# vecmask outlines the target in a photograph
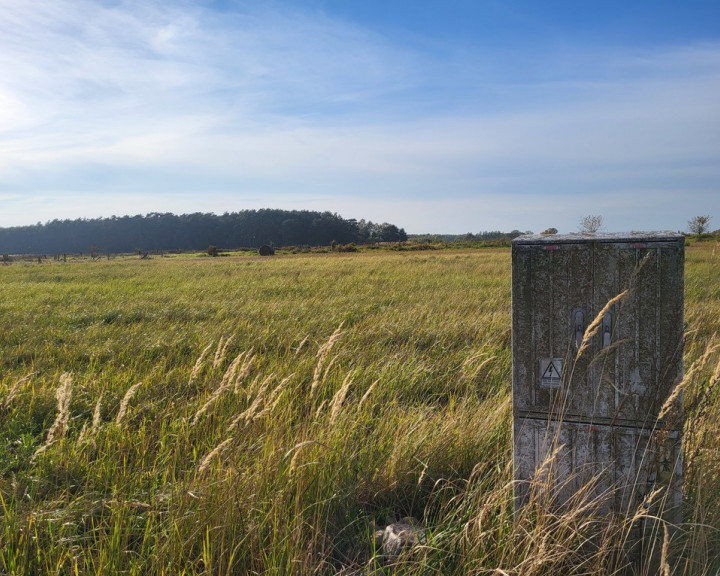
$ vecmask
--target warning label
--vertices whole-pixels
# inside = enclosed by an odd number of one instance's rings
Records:
[[[550,389],[559,389],[562,381],[563,359],[561,358],[544,358],[540,360],[540,387]]]

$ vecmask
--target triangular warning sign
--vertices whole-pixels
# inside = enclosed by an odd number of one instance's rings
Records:
[[[542,375],[542,379],[561,379],[561,373],[560,371],[553,361],[551,361],[546,368]]]
[[[543,388],[548,388],[557,389],[561,387],[563,364],[563,358],[545,358],[540,360],[540,371],[541,375],[540,380],[540,386]]]

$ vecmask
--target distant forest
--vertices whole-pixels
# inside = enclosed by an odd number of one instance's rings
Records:
[[[255,248],[265,245],[284,246],[312,246],[329,245],[334,242],[338,244],[405,241],[408,237],[403,229],[388,223],[377,224],[363,220],[345,219],[331,212],[291,211],[275,209],[260,209],[221,214],[201,213],[177,215],[165,213],[92,219],[58,220],[28,226],[0,228],[0,254],[124,253],[139,251],[205,250],[212,245],[220,249]]]

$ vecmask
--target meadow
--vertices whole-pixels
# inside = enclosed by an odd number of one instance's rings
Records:
[[[559,512],[534,501],[512,518],[510,250],[495,248],[412,252],[372,251],[343,254],[300,254],[262,258],[245,253],[217,259],[200,255],[0,265],[0,570],[9,574],[333,574],[343,569],[363,574],[615,574],[624,569],[621,551],[634,522],[647,510],[611,520],[594,515],[589,502]],[[720,362],[720,247],[711,241],[686,248],[685,440],[684,457],[686,520],[674,532],[661,568],[669,574],[716,575],[720,567],[720,438],[718,434]],[[374,528],[405,515],[419,519],[428,528],[428,542],[391,567],[372,559]]]

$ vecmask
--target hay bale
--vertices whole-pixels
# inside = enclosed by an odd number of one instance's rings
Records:
[[[259,250],[259,254],[262,256],[273,256],[275,253],[275,249],[268,245],[262,245]]]

